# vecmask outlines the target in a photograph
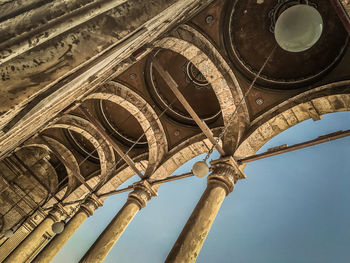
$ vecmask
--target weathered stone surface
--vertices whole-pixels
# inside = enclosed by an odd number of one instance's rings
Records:
[[[147,201],[152,197],[152,193],[145,187],[140,183],[139,185],[135,186],[135,190],[129,194],[128,199],[126,203],[112,220],[106,228],[91,247],[80,261],[81,262],[102,262],[117,241],[125,230],[133,218],[141,208],[145,207]]]
[[[86,186],[75,179],[72,172],[80,172],[82,157],[61,133],[59,129],[68,129],[79,133],[97,149],[100,166],[86,176],[86,182],[97,196],[114,190],[136,173],[122,161],[116,165],[118,158],[109,144],[88,121],[71,113],[77,114],[76,107],[84,100],[108,100],[117,104],[133,115],[145,134],[148,144],[148,150],[131,152],[131,157],[140,171],[144,171],[149,181],[166,178],[187,161],[210,150],[213,146],[197,127],[188,127],[163,115],[149,92],[144,76],[144,70],[147,59],[142,59],[155,47],[166,48],[179,53],[192,62],[213,88],[219,102],[223,119],[210,124],[215,138],[223,131],[222,123],[229,125],[220,143],[228,155],[234,154],[237,159],[253,154],[265,143],[279,133],[309,118],[319,120],[323,114],[350,109],[350,88],[345,69],[340,81],[318,87],[312,86],[300,90],[286,91],[283,96],[259,86],[254,87],[246,99],[243,95],[249,85],[230,60],[224,42],[217,46],[204,29],[211,26],[203,19],[203,25],[191,23],[191,16],[209,4],[211,0],[138,1],[110,0],[60,0],[54,1],[30,0],[26,1],[12,0],[0,4],[3,12],[0,16],[0,96],[0,157],[8,156],[10,167],[0,160],[0,206],[8,212],[2,219],[1,232],[15,226],[16,234],[11,238],[6,240],[0,236],[0,262],[27,236],[31,244],[9,256],[19,262],[30,259],[47,241],[51,234],[48,226],[39,238],[34,238],[42,227],[36,227],[46,215],[41,209],[39,219],[34,215],[17,229],[16,223],[40,206],[48,210],[58,203],[56,199],[48,196],[50,191],[65,204],[66,213],[59,218],[75,215],[69,222],[64,233],[56,238],[35,260],[39,263],[51,258],[95,209],[78,210],[84,198],[91,194]],[[174,249],[181,252],[172,252],[168,262],[194,262],[226,194],[232,191],[237,175],[225,176],[227,169],[222,167],[220,174],[209,176],[208,187]],[[127,202],[82,261],[98,262],[102,261],[134,216],[150,197],[149,192],[138,189],[131,194]],[[65,166],[69,178],[68,183],[58,189],[57,173],[50,161],[50,149],[36,138],[27,141],[19,147],[22,142],[45,129],[52,129],[44,134],[56,134],[46,138],[70,165]],[[13,151],[39,176],[42,186],[9,153]],[[118,75],[135,63],[140,63],[129,69],[138,68],[137,83],[134,75],[130,74],[130,81]],[[252,103],[261,96],[265,102],[257,113],[251,114]],[[173,139],[183,130],[192,130],[180,139]],[[222,37],[220,29],[216,39]],[[237,110],[231,123],[230,117]],[[350,58],[344,58],[345,65]],[[181,67],[179,74],[185,73]],[[326,78],[323,83],[330,83]]]
[[[176,263],[184,262],[188,263],[196,261],[202,246],[207,236],[224,199],[234,188],[235,176],[235,171],[233,167],[224,161],[217,160],[216,163],[213,163],[214,171],[208,177],[208,183],[207,187],[183,229],[167,258],[165,262],[169,263],[178,262]]]
[[[86,100],[93,99],[101,99],[110,101],[115,103],[127,110],[136,118],[145,133],[148,143],[148,149],[149,155],[148,166],[145,172],[146,177],[151,174],[162,159],[167,150],[168,147],[163,127],[157,115],[150,105],[140,96],[127,87],[120,83],[114,82],[109,82],[97,91],[86,98]]]
[[[100,31],[101,36],[93,30],[102,30],[101,25],[109,26],[114,24],[108,22],[107,16],[102,16],[102,19],[92,19],[90,23],[101,23],[94,25],[82,24],[90,39],[85,39],[82,33],[78,36],[71,30],[64,40],[57,36],[54,43],[58,43],[56,47],[50,46],[50,41],[44,44],[35,52],[36,48],[29,52],[28,62],[33,63],[33,67],[23,68],[30,71],[34,69],[38,77],[30,86],[32,80],[23,78],[33,73],[20,72],[17,77],[13,76],[14,85],[20,88],[17,93],[12,95],[16,102],[7,98],[6,103],[2,103],[3,109],[3,114],[0,118],[0,127],[2,128],[28,104],[28,107],[19,116],[29,110],[30,114],[24,115],[12,129],[10,133],[0,131],[0,148],[2,155],[8,152],[16,142],[21,141],[48,123],[56,114],[76,100],[81,98],[94,89],[102,80],[107,78],[117,71],[133,63],[131,60],[126,61],[135,50],[152,41],[176,22],[183,20],[203,6],[209,4],[210,0],[200,2],[196,0],[186,1],[175,1],[170,9],[166,9],[172,2],[160,0],[156,1],[146,1],[134,6],[138,11],[133,12],[128,9],[128,3],[124,4],[127,13],[123,13],[124,17],[119,15],[119,9],[111,10],[111,16],[116,15],[123,25],[127,26],[124,32],[122,28],[120,33],[124,38],[130,29],[145,28],[135,34],[120,43],[107,40],[109,44],[106,48],[100,41],[106,41],[105,33],[114,35],[114,30],[121,30],[116,26],[112,30]],[[16,74],[17,68],[21,70],[25,58],[19,58],[18,65],[13,65],[16,72],[12,73],[11,66],[2,65],[6,86],[6,90],[11,89],[12,85],[8,83],[7,74]],[[96,50],[96,44],[108,53],[102,62],[91,53],[95,49],[95,54],[100,54],[101,50]],[[31,87],[30,93],[24,94],[22,81],[25,81],[26,85]],[[36,63],[32,61],[32,57],[42,57],[44,61]],[[77,62],[80,69],[70,69]],[[36,101],[32,99],[38,95],[38,91],[41,94]],[[89,56],[82,55],[87,49]],[[54,66],[50,64],[62,61]],[[46,78],[43,72],[50,75]],[[77,45],[85,44],[84,48]],[[49,45],[46,50],[44,45]],[[140,15],[140,19],[134,19]],[[81,32],[80,27],[76,30]],[[64,73],[67,78],[63,79]],[[94,46],[90,48],[89,43]],[[64,43],[63,48],[60,42]],[[109,49],[113,43],[113,48]],[[85,61],[83,64],[80,60]]]

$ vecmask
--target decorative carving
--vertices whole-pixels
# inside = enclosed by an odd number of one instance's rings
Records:
[[[52,209],[50,211],[48,216],[52,218],[55,222],[57,222],[63,219],[65,214],[64,215],[64,211],[56,204],[57,205],[54,205]]]
[[[85,202],[81,205],[80,210],[84,212],[89,216],[92,216],[95,210],[100,206],[98,201],[91,197],[87,197],[89,198],[86,198]]]
[[[213,172],[208,176],[208,184],[218,185],[222,187],[226,190],[226,194],[228,194],[232,192],[234,188],[234,184],[239,180],[245,178],[245,176],[239,169],[233,157],[225,157],[211,162],[212,168],[213,168]]]
[[[149,182],[144,180],[144,181],[139,182],[134,184],[134,191],[129,194],[128,199],[129,202],[135,202],[140,208],[141,209],[145,207],[148,200],[150,200],[153,196],[157,196],[157,193],[155,189],[151,186]]]

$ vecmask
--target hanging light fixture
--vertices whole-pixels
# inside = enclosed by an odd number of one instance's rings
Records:
[[[206,162],[204,161],[198,161],[193,165],[192,172],[196,177],[202,178],[208,175],[209,171],[209,168]]]
[[[279,46],[283,49],[290,52],[299,52],[304,51],[312,47],[319,39],[322,33],[323,29],[323,21],[321,16],[317,9],[307,4],[297,4],[286,9],[277,19],[274,32],[275,38]]]
[[[65,225],[63,221],[58,221],[60,222],[54,222],[56,223],[52,224],[52,230],[55,234],[59,234],[63,232],[62,231],[64,230],[64,227]]]

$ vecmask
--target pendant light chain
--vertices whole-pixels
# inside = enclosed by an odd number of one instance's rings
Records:
[[[205,162],[207,161],[213,152],[215,148],[222,138],[226,132],[231,123],[232,123],[233,119],[245,100],[250,91],[258,78],[260,77],[260,75],[275,51],[277,46],[275,45],[271,52],[260,69],[259,71],[255,76],[248,89],[244,95],[239,102],[239,103],[230,117],[227,123],[220,134],[217,138],[215,142],[212,146],[203,160]]]

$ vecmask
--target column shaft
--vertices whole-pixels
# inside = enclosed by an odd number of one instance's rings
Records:
[[[35,258],[32,262],[38,263],[40,262],[41,263],[50,262],[58,252],[72,236],[88,217],[87,213],[83,211],[79,210],[66,225],[63,232],[59,234],[56,235],[41,251]]]
[[[20,244],[6,259],[4,262],[9,263],[14,263],[12,262],[20,263],[25,262],[29,258],[31,254],[35,249],[37,247],[40,240],[45,232],[48,231],[54,222],[54,220],[51,216],[47,216]]]
[[[113,219],[107,227],[101,234],[95,242],[86,253],[80,262],[86,262],[90,263],[92,262],[96,263],[98,262],[102,262],[129,224],[133,218],[137,213],[140,209],[140,206],[135,202],[131,201],[127,201],[126,203]]]
[[[167,263],[180,262],[186,263],[195,262],[203,244],[225,197],[227,193],[223,187],[215,185],[214,186],[209,184],[182,231],[168,256],[165,262]]]

